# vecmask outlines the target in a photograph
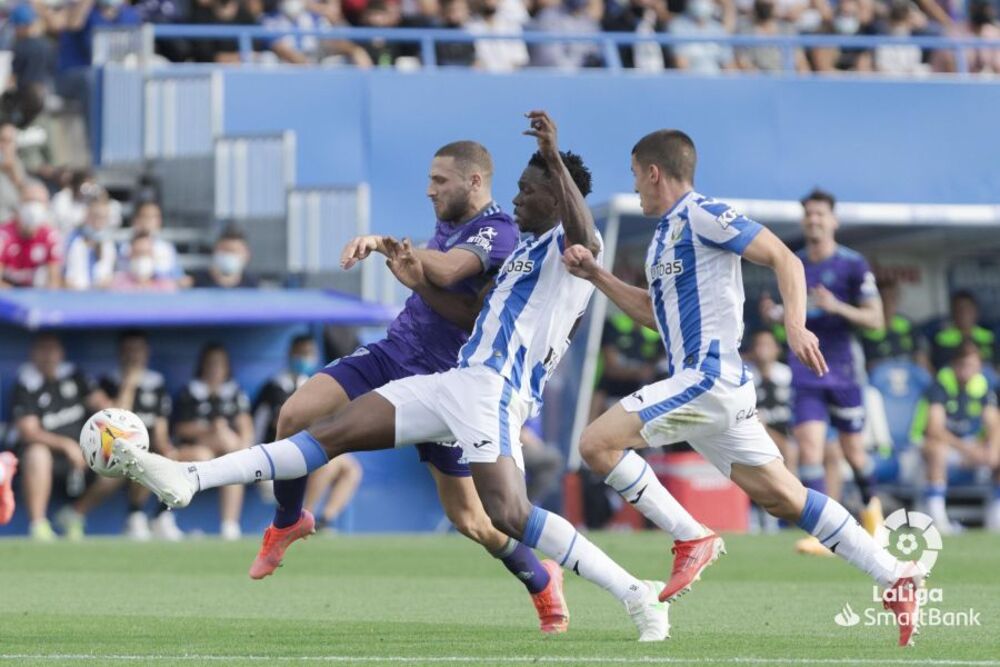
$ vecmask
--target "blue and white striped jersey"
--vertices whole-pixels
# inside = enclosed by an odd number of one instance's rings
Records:
[[[536,410],[541,404],[544,385],[568,346],[571,330],[584,312],[595,288],[590,282],[571,276],[560,258],[565,248],[565,233],[561,224],[541,235],[524,238],[501,268],[494,287],[487,297],[469,340],[459,352],[459,367],[487,366],[505,378],[517,394]],[[596,259],[602,261],[603,241],[597,236],[602,248]]]
[[[743,316],[744,295],[740,256],[762,228],[760,224],[743,216],[728,205],[689,191],[664,215],[657,226],[647,254],[646,271],[655,319],[667,353],[669,374],[691,367],[740,385],[746,381],[739,349],[744,329]]]

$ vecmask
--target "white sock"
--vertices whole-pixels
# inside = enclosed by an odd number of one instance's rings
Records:
[[[259,481],[275,479],[297,479],[328,463],[327,455],[318,441],[305,430],[289,438],[230,453],[212,460],[187,464],[187,471],[196,477],[199,491],[211,488],[233,484],[247,484]]]
[[[897,579],[902,563],[886,550],[877,544],[873,538],[866,532],[841,504],[821,493],[808,488],[806,503],[798,523],[799,527],[817,537],[822,543],[837,555],[872,577],[881,585],[885,587],[891,586]]]
[[[633,450],[628,450],[604,480],[628,502],[633,505],[647,518],[660,528],[668,532],[678,541],[696,539],[706,534],[703,526],[688,513],[660,482],[647,462]]]
[[[624,602],[639,599],[648,589],[643,583],[631,575],[575,529],[567,520],[556,514],[534,507],[525,528],[522,543],[538,549],[564,567],[608,591],[620,601]]]

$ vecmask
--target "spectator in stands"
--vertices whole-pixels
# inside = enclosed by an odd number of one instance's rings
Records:
[[[986,0],[976,0],[969,5],[968,28],[971,35],[978,38],[995,40],[1000,39],[1000,24],[998,26],[996,5]],[[970,72],[986,74],[1000,74],[1000,48],[978,48],[970,51],[967,56]]]
[[[883,73],[907,75],[927,72],[929,68],[923,62],[923,53],[919,46],[908,44],[883,44],[875,48],[874,61],[876,70]],[[914,33],[913,27],[917,16],[924,17],[912,5],[911,0],[891,0],[886,20],[878,24],[878,33],[894,37],[911,37]]]
[[[733,67],[733,52],[730,47],[711,42],[678,44],[674,49],[676,68],[687,70],[700,74],[715,74]],[[708,38],[726,37],[728,30],[716,16],[719,8],[714,0],[688,0],[685,13],[673,19],[669,25],[669,32],[673,35],[690,37],[701,36]]]
[[[228,352],[221,344],[209,343],[202,348],[197,362],[195,378],[188,383],[178,396],[174,415],[176,440],[180,445],[189,446],[195,445],[209,449],[215,457],[247,447],[254,443],[253,423],[250,414],[250,402],[245,393],[233,378]],[[240,519],[244,487],[237,485],[220,488],[220,536],[227,540],[237,539],[241,536]]]
[[[156,269],[155,245],[153,237],[147,231],[136,231],[133,235],[129,245],[128,260],[124,268],[118,270],[109,286],[112,291],[133,292],[131,291],[172,292],[177,290],[178,284],[176,280],[167,276],[156,276]]]
[[[260,3],[255,0],[192,0],[190,15],[190,22],[194,24],[223,26],[250,25],[256,24],[261,13]],[[219,39],[215,40],[193,40],[190,50],[191,56],[196,62],[238,63],[240,59],[238,43],[235,39]]]
[[[872,51],[868,49],[849,47],[842,48],[832,47],[810,49],[810,58],[814,70],[820,72],[845,71],[870,72],[874,68]],[[819,32],[844,36],[870,35],[876,33],[871,21],[870,10],[866,12],[861,0],[842,0],[837,5],[831,21],[823,25]]]
[[[55,478],[67,497],[76,497],[84,492],[88,468],[77,440],[89,414],[109,406],[108,400],[92,381],[71,363],[66,362],[63,346],[54,334],[44,333],[37,336],[31,346],[30,361],[19,370],[13,398],[12,419],[16,428],[24,496],[29,520],[29,533],[34,540],[47,541],[55,540],[55,534],[46,516]],[[83,518],[68,508],[56,517],[66,537],[70,539],[82,539],[84,531]]]
[[[134,233],[144,232],[150,237],[152,245],[152,255],[154,262],[154,277],[158,279],[165,279],[176,282],[180,287],[188,286],[189,280],[181,268],[174,244],[163,238],[161,234],[163,223],[162,212],[159,204],[154,201],[145,201],[138,204],[132,219],[132,228]],[[131,243],[123,245],[119,251],[119,255],[125,265],[130,257],[130,252]]]
[[[649,35],[664,31],[671,16],[665,0],[629,0],[627,4],[610,6],[601,22],[603,30],[611,32],[632,32],[643,35]],[[667,50],[655,43],[642,43],[640,44],[619,46],[619,54],[623,67],[649,71],[661,71],[672,61]]]
[[[979,348],[982,360],[987,364],[991,364],[995,358],[996,335],[990,330],[980,325],[979,320],[980,316],[978,304],[974,295],[965,289],[952,294],[950,304],[950,321],[937,331],[933,338],[931,359],[934,367],[939,369],[945,366],[964,342],[971,341]]]
[[[396,28],[401,26],[402,18],[399,3],[394,0],[369,0],[361,15],[361,23],[362,27],[381,28]],[[364,49],[372,64],[381,67],[392,66],[400,56],[409,52],[407,45],[395,41],[391,42],[383,39],[373,39],[363,44]]]
[[[214,452],[198,445],[175,448],[170,440],[169,423],[172,412],[172,403],[163,375],[149,368],[150,348],[147,336],[140,330],[127,330],[122,333],[118,342],[118,369],[100,379],[99,386],[115,407],[132,411],[143,421],[150,435],[151,449],[159,454],[184,461],[197,461],[211,459]],[[137,484],[130,484],[128,492],[128,514],[126,522],[126,536],[141,540],[151,537],[171,541],[182,539],[183,534],[177,526],[174,513],[166,511],[166,506],[159,502],[152,522],[148,521],[144,506],[149,496],[148,490]]]
[[[245,271],[250,258],[250,250],[244,233],[234,226],[230,226],[220,235],[215,244],[210,269],[203,271],[195,272],[193,276],[194,286],[203,288],[207,287],[218,288],[242,288],[257,287],[259,280]]]
[[[102,289],[109,287],[113,279],[117,260],[117,252],[115,244],[110,236],[107,197],[94,199],[89,205],[85,222],[70,234],[67,240],[64,274],[65,287],[75,290]]]
[[[925,342],[910,320],[898,312],[899,294],[899,284],[894,278],[881,278],[877,284],[882,302],[885,327],[880,329],[863,329],[860,333],[867,365],[869,370],[882,361],[904,359],[917,362],[926,367],[929,366]]]
[[[17,148],[18,131],[14,123],[4,122],[0,126],[0,221],[5,222],[9,221],[17,212],[21,197],[21,190],[27,176]]]
[[[973,483],[983,478],[993,481],[994,499],[987,512],[987,528],[1000,531],[1000,415],[997,408],[997,397],[983,373],[979,349],[972,341],[965,341],[957,349],[950,365],[942,369],[928,395],[929,408],[924,451],[927,467],[926,510],[942,533],[951,527],[947,514],[945,499],[949,477],[956,482]]]
[[[85,115],[88,110],[92,45],[95,29],[99,27],[124,27],[141,25],[141,19],[137,11],[122,0],[79,0],[73,3],[68,3],[50,16],[50,30],[59,34],[57,90],[62,97],[78,101]]]
[[[341,40],[322,40],[315,36],[286,35],[270,41],[269,47],[281,61],[294,64],[318,63],[328,56],[340,56],[361,67],[370,67],[372,62],[367,53],[363,48],[350,42]],[[275,29],[285,29],[298,28],[304,30],[323,30],[344,22],[341,18],[335,25],[325,16],[333,11],[331,7],[326,7],[326,15],[315,12],[305,0],[281,0],[273,12],[264,15],[260,21],[264,27]]]
[[[534,0],[533,17],[527,27],[531,30],[545,32],[559,32],[571,34],[593,34],[600,31],[599,21],[603,13],[603,0]],[[595,43],[577,42],[536,44],[530,47],[531,66],[573,69],[600,66],[603,62],[599,45]]]
[[[782,353],[782,348],[771,330],[758,330],[753,334],[747,361],[750,363],[757,395],[757,407],[759,419],[779,448],[789,469],[797,474],[798,469],[797,452],[790,439],[792,415],[791,410],[791,369],[779,360]]]
[[[436,59],[439,66],[457,66],[470,67],[474,65],[476,60],[476,52],[474,42],[451,42],[437,41],[435,46]],[[443,22],[441,27],[458,30],[465,30],[470,19],[470,13],[468,0],[442,0],[441,5]]]
[[[540,505],[560,488],[564,464],[563,457],[558,447],[546,442],[540,435],[540,424],[537,419],[523,425],[520,435],[526,475],[527,495],[532,504]]]
[[[43,26],[31,3],[23,2],[12,9],[9,20],[15,29],[16,40],[14,46],[11,66],[13,107],[17,112],[16,124],[23,127],[29,125],[37,114],[42,110],[46,93],[51,90],[55,68],[55,52],[52,42],[43,35]]]
[[[258,442],[271,442],[276,438],[278,415],[284,402],[320,368],[320,358],[315,339],[312,335],[304,334],[295,337],[290,343],[287,368],[270,379],[262,389],[257,399],[253,413],[255,430]],[[315,508],[316,503],[326,494],[326,499],[322,507],[316,509],[317,528],[331,527],[345,506],[350,502],[362,478],[362,469],[356,458],[348,454],[336,457],[326,465],[310,474],[307,484],[304,507]]]
[[[54,227],[62,234],[66,235],[83,223],[86,218],[88,205],[91,200],[102,193],[102,189],[94,180],[89,170],[76,170],[65,172],[62,176],[63,187],[52,197],[51,207]]]
[[[752,21],[744,23],[739,32],[743,34],[770,37],[794,34],[792,26],[776,17],[776,4],[774,0],[755,0],[753,7]],[[780,72],[785,69],[785,53],[779,46],[762,45],[737,48],[736,60],[740,69],[747,71]],[[806,72],[809,68],[804,54],[801,49],[795,48],[792,53],[794,69],[799,72]]]
[[[529,56],[525,43],[517,39],[480,39],[475,42],[477,66],[488,71],[497,72],[507,72],[516,70],[528,64]],[[474,15],[467,25],[469,32],[477,35],[518,34],[522,33],[522,26],[527,17],[515,14],[510,11],[501,11],[501,0],[478,0],[474,7]]]
[[[58,234],[50,224],[49,196],[46,186],[39,181],[28,179],[22,189],[21,201],[16,218],[0,226],[0,288],[19,287],[40,287],[57,288],[61,286],[62,245]]]
[[[612,404],[652,382],[665,376],[663,349],[658,332],[638,324],[623,312],[617,311],[615,306],[609,304],[609,309],[616,310],[606,318],[601,340],[601,354],[593,404],[594,416],[601,414]]]

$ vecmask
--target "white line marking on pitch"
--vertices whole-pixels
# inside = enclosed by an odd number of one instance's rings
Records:
[[[81,661],[92,660],[125,662],[136,661],[182,661],[205,662],[240,661],[263,662],[390,663],[436,663],[513,664],[544,663],[557,664],[647,664],[651,665],[720,664],[743,665],[923,665],[946,667],[1000,667],[999,660],[911,659],[819,658],[772,658],[750,657],[707,658],[651,657],[613,658],[558,656],[497,656],[491,657],[471,656],[306,656],[198,655],[185,654],[175,655],[138,654],[133,655],[62,654],[0,654],[0,661],[26,660],[55,661]]]

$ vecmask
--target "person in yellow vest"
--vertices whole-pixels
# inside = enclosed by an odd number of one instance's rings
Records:
[[[976,345],[985,364],[992,364],[995,360],[996,337],[993,332],[979,324],[980,313],[977,301],[971,291],[956,291],[951,297],[950,310],[951,320],[942,327],[934,336],[932,342],[932,362],[937,369],[944,368],[964,341],[970,341]]]
[[[926,341],[915,328],[911,320],[898,312],[899,296],[899,283],[891,276],[878,279],[878,288],[883,306],[884,326],[877,329],[861,329],[860,333],[866,363],[869,370],[884,360],[906,360],[913,361],[926,368],[929,364],[926,347]]]
[[[964,483],[975,482],[987,477],[992,480],[994,487],[993,499],[987,511],[986,526],[993,530],[1000,530],[1000,415],[998,411],[996,392],[983,373],[979,347],[973,341],[967,341],[959,346],[951,363],[938,373],[936,382],[929,391],[926,436],[924,444],[924,453],[927,465],[927,485],[925,491],[926,510],[942,533],[953,528],[947,516],[945,500],[948,483]]]

